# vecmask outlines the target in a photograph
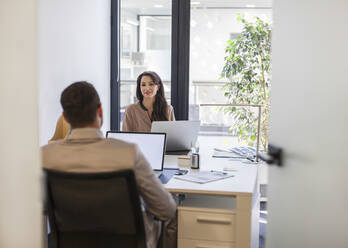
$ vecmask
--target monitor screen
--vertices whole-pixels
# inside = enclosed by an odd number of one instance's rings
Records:
[[[137,144],[139,148],[149,163],[153,170],[162,170],[163,161],[164,157],[164,150],[166,134],[164,133],[146,133],[124,132],[116,132],[109,131],[107,134],[107,138],[112,138],[122,140],[128,142]]]

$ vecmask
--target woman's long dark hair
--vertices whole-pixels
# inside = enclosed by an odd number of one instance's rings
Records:
[[[145,108],[142,102],[143,102],[143,96],[141,90],[140,83],[141,85],[141,78],[144,76],[148,76],[152,78],[154,84],[159,86],[159,88],[155,96],[155,101],[153,106],[153,110],[151,118],[152,121],[168,121],[168,106],[164,93],[164,89],[162,81],[158,74],[152,71],[145,71],[138,76],[137,81],[136,95],[141,105]]]

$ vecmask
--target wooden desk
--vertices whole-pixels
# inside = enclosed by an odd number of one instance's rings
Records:
[[[240,161],[232,161],[229,159],[212,157],[214,147],[221,147],[220,143],[227,138],[222,136],[201,136],[199,138],[201,159],[200,170],[222,170],[226,167],[232,167],[237,171],[228,171],[236,176],[204,184],[188,182],[172,178],[165,186],[169,192],[176,194],[185,194],[186,198],[178,208],[178,248],[195,247],[207,248],[210,247],[258,248],[259,234],[258,226],[259,204],[258,165],[244,163]],[[165,167],[178,167],[177,156],[165,156]],[[192,174],[196,170],[191,170]]]

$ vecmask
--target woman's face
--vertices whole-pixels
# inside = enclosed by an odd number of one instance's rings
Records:
[[[160,86],[155,84],[150,76],[145,76],[147,75],[143,76],[142,77],[140,82],[140,86],[142,94],[144,98],[154,98],[156,95],[159,88],[159,87]]]

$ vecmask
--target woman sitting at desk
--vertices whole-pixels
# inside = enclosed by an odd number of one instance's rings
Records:
[[[55,132],[52,138],[48,141],[49,143],[56,140],[63,139],[64,139],[70,130],[70,124],[64,119],[63,115],[61,115],[58,120],[56,126]]]
[[[151,132],[151,125],[152,121],[175,121],[174,111],[171,105],[168,105],[164,95],[164,90],[162,81],[157,73],[150,71],[146,71],[138,76],[137,81],[136,95],[138,102],[127,107],[123,120],[122,131]]]

